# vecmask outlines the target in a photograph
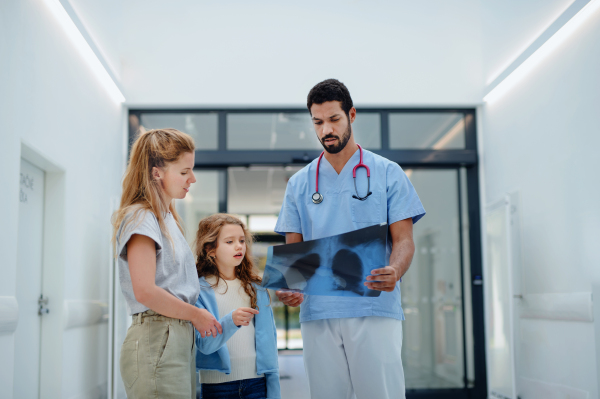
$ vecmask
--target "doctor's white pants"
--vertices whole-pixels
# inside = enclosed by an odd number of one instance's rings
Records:
[[[404,373],[401,359],[402,337],[402,321],[390,318],[374,316],[369,317],[326,319],[303,322],[301,326],[304,350],[303,355],[310,388],[311,399],[405,399]]]

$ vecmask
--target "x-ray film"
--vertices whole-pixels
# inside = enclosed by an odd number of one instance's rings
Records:
[[[264,272],[262,286],[271,289],[288,289],[311,295],[340,296],[375,297],[380,295],[380,291],[368,289],[364,284],[373,269],[384,267],[389,264],[389,253],[387,247],[388,228],[387,223],[381,224],[330,237],[298,243],[270,247]]]

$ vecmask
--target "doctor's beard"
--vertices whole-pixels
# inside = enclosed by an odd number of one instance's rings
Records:
[[[343,134],[341,138],[333,134],[329,134],[326,136],[320,141],[325,151],[331,154],[336,154],[343,150],[347,144],[351,136],[352,132],[350,123],[348,123],[347,129]],[[324,143],[325,139],[335,138],[338,139],[338,145],[328,146]]]

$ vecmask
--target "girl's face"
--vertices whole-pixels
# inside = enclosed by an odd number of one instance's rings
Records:
[[[159,180],[164,193],[167,197],[167,203],[170,203],[172,199],[183,199],[189,191],[191,184],[195,183],[196,179],[193,172],[193,168],[195,163],[195,154],[192,152],[186,152],[176,161],[168,164],[162,168],[153,167],[153,178],[158,179]]]
[[[228,224],[222,227],[217,240],[217,247],[209,255],[214,257],[220,272],[226,276],[235,276],[234,269],[241,264],[246,252],[246,242],[244,232],[241,226]]]

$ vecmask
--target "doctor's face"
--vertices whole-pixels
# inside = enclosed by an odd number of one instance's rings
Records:
[[[352,135],[352,130],[351,123],[353,123],[356,116],[356,111],[354,107],[349,110],[349,118],[342,109],[340,101],[330,101],[320,104],[312,104],[311,111],[312,120],[317,136],[323,147],[328,153],[335,154],[343,150]]]

